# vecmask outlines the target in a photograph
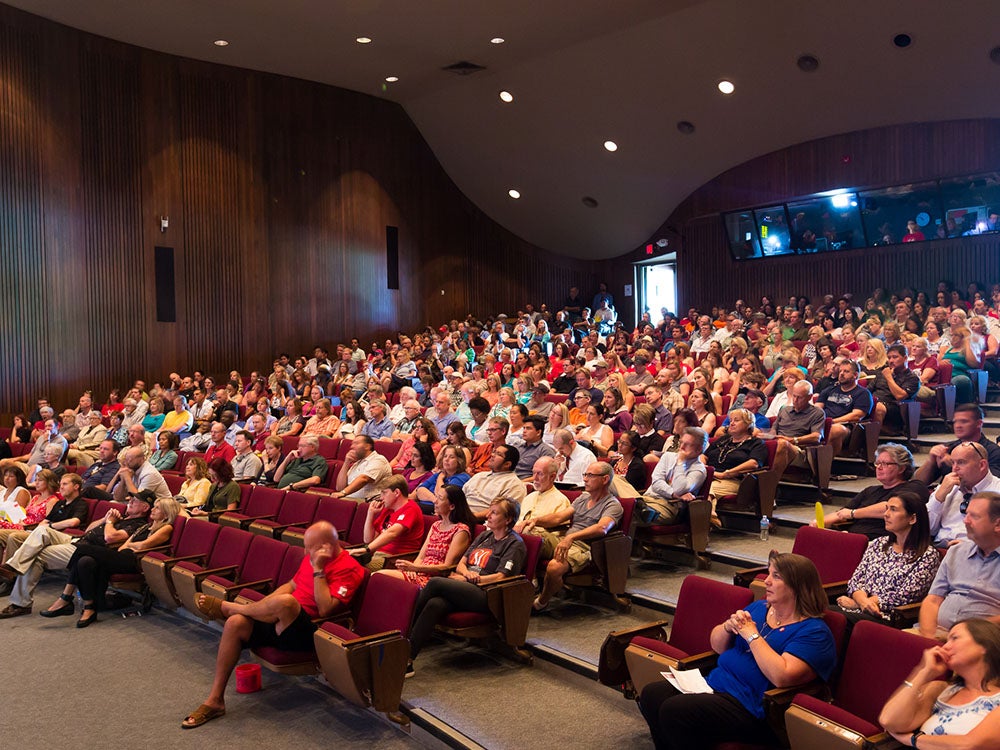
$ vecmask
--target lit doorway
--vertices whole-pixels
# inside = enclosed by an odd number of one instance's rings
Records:
[[[639,289],[639,318],[643,312],[649,312],[651,321],[656,326],[662,319],[661,309],[677,313],[676,262],[662,263],[647,265],[636,265],[636,278]]]

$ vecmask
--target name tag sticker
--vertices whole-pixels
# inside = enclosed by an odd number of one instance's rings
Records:
[[[339,597],[343,597],[347,595],[347,587],[345,586],[341,586],[338,590],[338,595]]]
[[[511,570],[513,566],[513,561],[508,561],[504,566],[506,570]]]

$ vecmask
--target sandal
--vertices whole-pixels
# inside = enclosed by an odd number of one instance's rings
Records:
[[[214,719],[224,716],[226,712],[224,708],[215,708],[203,703],[193,712],[182,721],[182,728],[186,729],[198,727]]]
[[[209,620],[215,620],[226,619],[222,612],[222,600],[216,597],[203,594],[199,594],[196,598],[196,605],[198,610]]]

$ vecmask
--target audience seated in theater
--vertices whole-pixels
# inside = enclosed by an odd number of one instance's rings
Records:
[[[498,497],[506,497],[520,504],[526,494],[525,484],[516,476],[513,470],[518,464],[520,459],[519,449],[509,445],[498,445],[493,448],[487,471],[476,473],[462,486],[464,491],[469,509],[478,521],[485,520],[491,501]]]
[[[633,417],[623,400],[621,391],[617,388],[609,388],[605,393],[602,402],[605,409],[604,422],[615,435],[631,429],[633,421]]]
[[[543,456],[555,457],[555,450],[546,439],[549,434],[549,426],[565,417],[565,406],[559,404],[551,411],[547,422],[539,415],[533,415],[524,420],[521,433],[522,444],[518,445],[519,454],[520,458],[514,472],[520,479],[528,481],[532,475],[535,462]]]
[[[708,434],[699,427],[687,427],[681,435],[678,452],[664,452],[654,468],[650,486],[641,496],[647,512],[642,515],[642,522],[648,524],[672,524],[681,521],[687,514],[687,504],[697,498],[706,477],[706,469],[700,458],[708,446]],[[738,413],[745,410],[736,410],[740,417],[746,416]]]
[[[926,649],[921,661],[883,707],[878,722],[900,743],[917,748],[943,748],[960,747],[972,750],[988,750],[995,747],[1000,733],[1000,625],[973,617],[956,624],[950,629],[945,644]],[[953,674],[950,682],[944,679],[949,671]]]
[[[326,479],[328,467],[325,459],[318,454],[319,442],[316,436],[307,436],[299,439],[298,448],[289,452],[275,471],[274,478],[279,489],[302,491],[321,485]]]
[[[646,476],[646,465],[637,449],[639,438],[636,432],[630,430],[621,434],[617,442],[617,450],[608,453],[608,460],[612,462],[614,477],[612,485],[613,492],[619,497],[636,497],[640,495],[647,482]]]
[[[362,435],[354,438],[336,479],[336,490],[332,497],[346,498],[362,502],[372,499],[379,494],[378,484],[392,473],[388,460],[374,450],[374,442],[370,437]]]
[[[0,612],[0,620],[30,614],[32,610],[34,590],[44,570],[62,570],[66,568],[76,549],[76,538],[65,533],[61,528],[79,525],[80,512],[86,517],[86,505],[78,495],[83,482],[74,474],[66,474],[60,482],[60,491],[77,524],[70,524],[65,516],[66,506],[60,508],[57,517],[64,519],[61,523],[42,523],[29,533],[12,534],[7,540],[8,554],[6,562],[0,566],[0,577],[14,582],[8,606]],[[113,546],[124,541],[144,524],[152,503],[151,493],[137,493],[129,493],[124,517],[116,508],[109,509],[104,517],[94,520],[87,528],[80,543],[107,546]],[[83,506],[82,511],[77,512],[77,499]]]
[[[97,448],[107,435],[107,429],[103,426],[100,412],[93,408],[87,415],[88,424],[81,429],[75,441],[70,443],[66,459],[86,468],[90,466],[97,457]]]
[[[894,608],[920,602],[929,590],[941,561],[940,554],[932,547],[926,502],[919,494],[905,490],[898,490],[889,497],[883,515],[883,534],[870,541],[861,561],[848,582],[847,595],[837,598],[837,607],[852,625],[861,620],[869,620],[885,624],[889,622]]]
[[[633,430],[638,436],[639,441],[636,450],[647,461],[656,461],[664,449],[665,439],[654,427],[655,412],[652,406],[644,403],[636,405],[633,415]],[[693,422],[692,426],[698,426],[692,410],[685,410]]]
[[[715,508],[718,498],[737,494],[740,483],[746,473],[758,470],[766,464],[768,452],[764,441],[754,435],[751,413],[744,409],[737,409],[730,412],[730,422],[726,435],[712,442],[705,450],[705,463],[714,469],[714,478],[710,492],[713,508],[713,523],[717,523]]]
[[[1000,547],[1000,495],[994,492],[985,492],[972,495],[965,516],[966,538],[950,546],[932,584],[931,588],[921,605],[918,628],[921,635],[943,639],[955,623],[971,617],[981,617],[1000,624],[1000,568],[997,564]]]
[[[285,414],[278,421],[273,431],[273,434],[280,437],[287,436],[295,436],[301,433],[306,423],[306,419],[302,414],[302,401],[297,397],[288,400],[285,405]]]
[[[890,435],[902,433],[903,421],[899,401],[909,400],[915,397],[920,387],[920,378],[907,367],[907,351],[904,345],[898,343],[889,346],[886,355],[888,364],[876,374],[872,387],[873,394],[878,399],[873,415],[874,421],[881,423],[883,432]]]
[[[153,433],[159,431],[166,417],[165,410],[165,404],[161,398],[151,398],[148,404],[148,410],[142,419],[140,424],[146,432]]]
[[[301,434],[305,436],[330,437],[338,436],[342,421],[334,413],[329,400],[321,397],[313,406],[314,413],[308,420]]]
[[[572,504],[570,509],[556,512],[557,525],[570,524],[567,531],[561,539],[544,532],[541,559],[547,560],[541,591],[533,603],[533,608],[537,613],[549,606],[552,597],[562,589],[564,577],[569,573],[576,572],[587,566],[591,560],[590,542],[595,539],[603,538],[622,521],[623,511],[621,504],[610,491],[614,472],[607,462],[590,462],[583,475],[584,491]]]
[[[523,540],[512,530],[517,518],[516,503],[504,497],[492,501],[486,521],[486,530],[477,536],[458,563],[456,570],[447,577],[433,577],[419,594],[414,611],[414,620],[410,633],[411,663],[408,670],[412,675],[412,664],[431,636],[435,625],[453,611],[488,612],[487,595],[482,586],[510,577],[519,575],[523,572],[527,552]]]
[[[951,452],[957,445],[967,442],[975,442],[981,445],[987,452],[990,471],[994,476],[1000,477],[1000,446],[989,439],[982,432],[984,416],[982,409],[975,403],[964,403],[955,407],[952,428],[956,439],[947,443],[936,444],[929,450],[927,458],[916,472],[915,478],[928,485],[938,480],[951,471],[952,462]]]
[[[913,478],[914,470],[913,456],[905,446],[893,443],[886,443],[877,448],[874,465],[877,483],[867,486],[857,494],[842,508],[823,517],[825,525],[848,524],[845,530],[867,536],[872,541],[885,535],[885,516],[889,498],[901,492],[914,493],[926,506],[929,496],[929,490],[926,484]],[[817,526],[813,520],[810,525]]]
[[[809,682],[814,679],[828,680],[835,668],[837,659],[833,636],[822,618],[827,606],[827,599],[812,561],[799,555],[771,552],[765,598],[754,602],[714,628],[711,634],[711,647],[719,655],[718,665],[706,678],[714,692],[710,694],[683,694],[666,680],[650,683],[639,696],[639,708],[649,726],[656,748],[683,750],[695,747],[713,747],[719,743],[736,742],[772,747],[780,745],[764,717],[764,692],[772,687],[784,688]]]
[[[306,531],[304,539],[305,555],[292,580],[280,586],[262,600],[247,604],[225,601],[206,595],[199,595],[197,601],[198,608],[208,617],[224,621],[212,687],[206,701],[182,721],[182,728],[195,728],[226,714],[225,689],[244,648],[274,647],[286,651],[312,651],[315,626],[313,618],[330,616],[347,608],[364,578],[364,570],[339,543],[336,530],[329,523],[320,521],[310,526]]]
[[[95,487],[88,487],[87,496],[97,499],[125,502],[126,497],[142,490],[149,489],[159,498],[172,496],[164,478],[149,462],[142,447],[132,446],[125,449],[119,456],[119,468],[109,482],[106,490],[102,492]]]
[[[471,462],[474,451],[478,449],[478,444],[468,438],[465,427],[461,422],[457,420],[448,425],[444,436],[445,444],[458,448],[464,454],[466,461],[466,467]],[[439,454],[439,464],[440,462],[440,452]]]
[[[826,416],[823,410],[809,402],[814,390],[808,381],[800,381],[792,387],[789,404],[781,409],[772,428],[778,442],[773,468],[779,476],[791,465],[808,469],[808,458],[804,447],[820,443],[823,438],[823,432]]]
[[[429,418],[434,425],[439,435],[445,435],[450,424],[451,424],[459,419],[452,409],[451,400],[447,392],[443,390],[440,390],[433,396],[434,408],[427,411],[425,415]]]
[[[837,383],[820,392],[815,403],[824,410],[826,417],[832,419],[829,441],[833,448],[834,455],[839,455],[844,444],[850,434],[852,426],[867,418],[872,411],[873,401],[871,393],[858,383],[859,369],[857,362],[848,359],[838,365]],[[898,404],[895,410],[898,416]]]
[[[360,434],[370,437],[373,440],[390,440],[396,427],[387,416],[387,407],[385,402],[380,400],[373,400],[369,406],[370,417],[365,423],[361,429]]]
[[[765,432],[769,430],[771,425],[769,420],[761,411],[765,402],[766,398],[760,389],[748,389],[743,396],[742,406],[734,405],[730,410],[737,408],[743,408],[750,412],[753,417],[755,430],[759,430]],[[730,419],[728,413],[721,422],[715,433],[716,436],[720,436],[725,433],[728,427]]]
[[[970,403],[975,401],[971,380],[968,373],[972,369],[979,368],[979,359],[973,350],[971,334],[968,328],[960,325],[949,332],[949,345],[941,347],[938,353],[938,360],[942,362],[948,361],[952,366],[952,384],[956,386],[956,403]]]
[[[213,485],[208,477],[208,467],[203,458],[195,456],[188,459],[185,466],[185,480],[182,484],[178,494],[175,498],[179,501],[185,511],[191,511],[195,509],[203,509],[208,500]]]
[[[394,425],[394,431],[391,437],[392,440],[401,442],[406,440],[412,433],[422,416],[420,404],[415,395],[413,395],[404,402],[394,407],[390,413],[389,417]],[[398,408],[402,415],[398,418],[393,418],[392,413],[396,411]]]
[[[44,448],[43,453],[42,460],[31,468],[27,478],[27,482],[33,482],[38,471],[45,469],[52,471],[57,477],[61,477],[67,470],[62,461],[62,449],[57,443],[50,443]]]
[[[408,497],[415,498],[416,488],[433,475],[436,465],[436,457],[430,445],[426,443],[418,443],[413,446],[410,456],[409,466],[401,469],[402,475],[406,480],[408,489],[407,493]]]
[[[470,545],[475,521],[468,509],[462,489],[453,485],[445,485],[436,495],[434,506],[437,519],[433,524],[415,560],[400,559],[395,561],[395,568],[382,568],[378,573],[402,578],[422,588],[434,577],[449,575]]]
[[[227,462],[231,462],[235,456],[235,448],[226,440],[227,428],[222,422],[214,422],[210,429],[210,443],[205,452],[205,460],[210,465],[214,459],[221,458]]]
[[[190,431],[194,422],[192,415],[187,409],[187,400],[182,396],[179,395],[173,398],[173,410],[166,414],[163,422],[158,431],[169,431],[181,436],[186,436]]]
[[[605,411],[603,403],[589,403],[584,411],[585,423],[576,426],[576,440],[589,447],[592,452],[601,457],[605,457],[614,443],[614,433],[603,421]]]
[[[584,486],[584,474],[588,467],[595,457],[595,453],[576,441],[574,435],[568,430],[560,430],[555,433],[553,443],[556,452],[554,458],[559,468],[556,481],[562,484],[575,487]]]
[[[1000,493],[1000,479],[989,472],[986,449],[978,443],[968,442],[956,446],[951,453],[952,471],[943,477],[940,484],[931,497],[928,507],[931,531],[935,546],[944,547],[966,537],[965,515],[972,495],[983,492]]]
[[[86,498],[101,499],[107,493],[108,487],[119,471],[120,465],[117,455],[116,445],[111,439],[106,439],[98,446],[98,459],[82,474],[83,484],[81,495]]]
[[[792,390],[796,383],[805,379],[806,376],[797,367],[782,371],[781,378],[783,389],[778,393],[770,397],[765,415],[770,419],[776,418],[781,409],[789,404]]]
[[[121,536],[119,528],[112,532],[105,526],[105,544],[94,544],[83,541],[78,543],[67,565],[68,572],[67,583],[58,599],[47,609],[40,612],[41,616],[50,618],[75,615],[74,595],[78,592],[82,603],[81,615],[76,624],[76,628],[85,628],[97,620],[97,612],[108,608],[103,598],[112,574],[133,574],[141,572],[136,553],[167,544],[173,532],[173,525],[181,510],[180,504],[172,498],[156,499],[152,492],[145,490],[137,495],[138,500],[150,507],[147,522],[129,534],[124,542],[115,548],[108,546],[114,542],[109,538],[113,532],[116,538]]]
[[[44,432],[36,439],[33,449],[24,461],[19,458],[11,458],[0,461],[0,470],[12,465],[18,464],[27,477],[31,474],[35,466],[43,462],[45,448],[50,444],[58,446],[60,458],[68,448],[67,440],[59,434],[57,420],[49,418],[44,421]]]
[[[16,465],[12,465],[2,471],[3,490],[0,494],[0,530],[18,530],[23,529],[24,524],[35,524],[45,516],[47,496],[43,498],[41,488],[33,499],[30,493],[24,472]],[[54,493],[58,487],[58,479],[52,471],[42,470],[36,478],[35,485]],[[35,498],[42,498],[41,504]]]

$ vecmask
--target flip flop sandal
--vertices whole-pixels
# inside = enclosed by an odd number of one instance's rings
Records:
[[[214,708],[203,703],[182,722],[182,728],[186,729],[199,727],[212,720],[221,717],[225,715],[225,709]]]
[[[200,594],[196,598],[196,605],[198,609],[207,619],[212,620],[225,619],[222,610],[222,600],[216,597]]]

